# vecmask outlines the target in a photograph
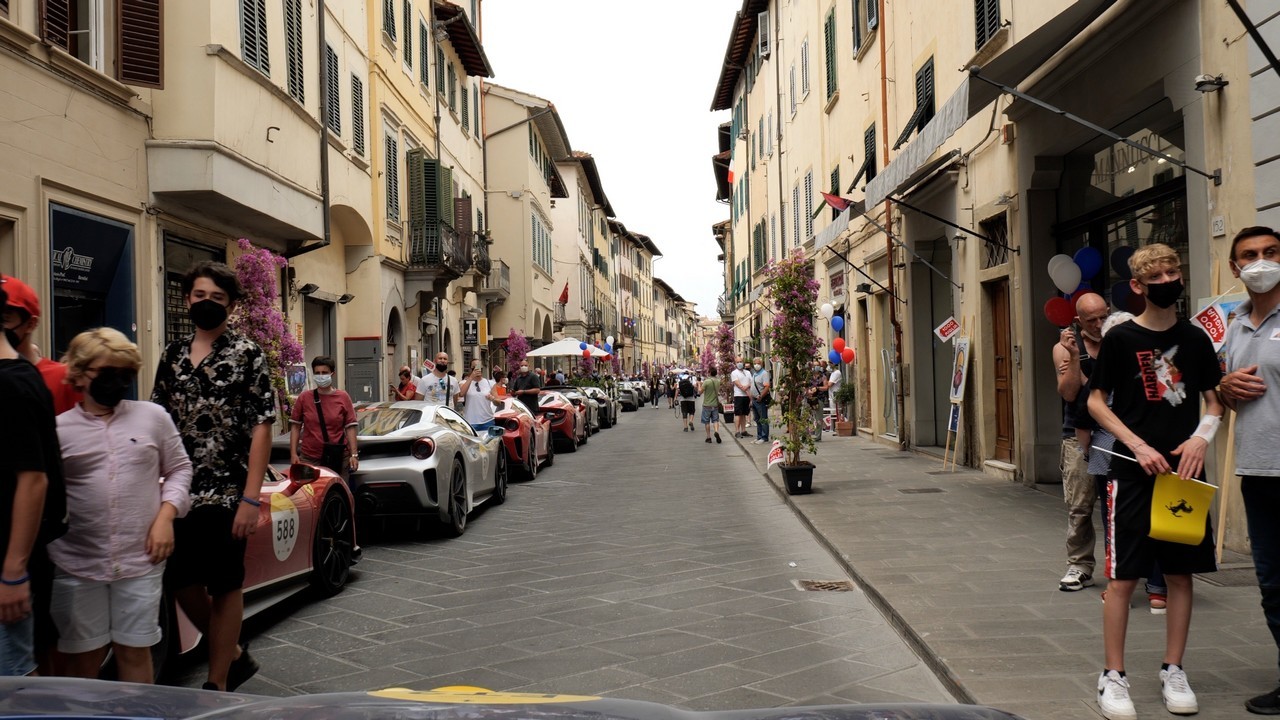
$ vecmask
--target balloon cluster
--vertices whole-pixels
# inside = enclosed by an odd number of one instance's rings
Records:
[[[1091,280],[1102,270],[1103,260],[1101,252],[1094,247],[1085,247],[1076,251],[1072,257],[1061,253],[1049,259],[1047,271],[1056,288],[1064,295],[1051,298],[1044,304],[1044,314],[1051,323],[1062,328],[1070,326],[1076,317],[1075,306],[1081,296],[1093,292]],[[1122,280],[1111,288],[1111,294],[1113,306],[1138,314],[1144,309],[1145,303],[1141,296],[1131,294],[1128,281],[1131,276],[1127,261],[1134,251],[1131,247],[1121,246],[1112,253],[1110,259],[1112,269]]]
[[[854,362],[856,356],[852,347],[847,347],[845,340],[837,336],[832,343],[833,348],[828,354],[828,359],[832,364],[849,363]],[[822,316],[830,321],[832,329],[839,334],[844,328],[845,322],[843,317],[834,315],[834,306],[830,303],[825,303],[820,306],[819,311]]]

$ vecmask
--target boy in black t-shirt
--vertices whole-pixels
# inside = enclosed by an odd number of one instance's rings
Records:
[[[1098,702],[1104,716],[1113,720],[1135,718],[1124,666],[1124,644],[1131,596],[1138,582],[1157,560],[1164,571],[1168,587],[1165,657],[1160,676],[1166,709],[1173,714],[1195,714],[1199,707],[1181,665],[1188,638],[1192,601],[1192,574],[1216,570],[1212,534],[1207,526],[1203,542],[1198,547],[1148,538],[1154,475],[1173,471],[1185,478],[1201,478],[1205,454],[1224,410],[1214,390],[1222,374],[1208,334],[1176,316],[1175,304],[1184,290],[1178,255],[1168,246],[1156,243],[1139,248],[1129,260],[1132,292],[1145,298],[1147,308],[1138,317],[1114,328],[1104,337],[1091,381],[1088,409],[1096,422],[1117,437],[1114,452],[1137,460],[1113,459],[1108,480],[1106,508],[1112,518],[1106,569],[1109,579],[1104,608],[1105,668],[1098,681]],[[1205,415],[1202,419],[1197,394],[1204,399]],[[1105,400],[1114,391],[1111,407]]]

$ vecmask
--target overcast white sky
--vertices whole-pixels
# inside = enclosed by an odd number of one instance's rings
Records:
[[[633,231],[649,235],[665,257],[655,264],[655,274],[687,299],[696,302],[699,315],[714,315],[716,299],[723,290],[722,268],[710,226],[728,218],[728,206],[714,201],[716,190],[710,157],[717,151],[716,128],[729,114],[709,111],[734,16],[742,0],[689,0],[677,3],[612,0],[483,0],[483,45],[495,73],[494,82],[545,98],[556,105],[573,149],[594,155],[604,189],[620,221]]]

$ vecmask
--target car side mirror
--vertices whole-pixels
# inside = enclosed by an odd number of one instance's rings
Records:
[[[488,435],[491,438],[499,438],[504,436],[505,432],[504,427],[494,426],[487,429]]]
[[[300,484],[307,484],[313,482],[319,478],[320,473],[316,467],[308,464],[300,463],[292,463],[289,468],[289,477],[291,481]]]

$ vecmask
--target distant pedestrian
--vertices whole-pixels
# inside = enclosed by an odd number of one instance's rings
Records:
[[[493,392],[496,397],[503,398],[509,396],[507,375],[505,371],[501,369],[494,369],[492,375],[492,379],[494,386]]]
[[[678,386],[682,425],[682,431],[693,432],[695,428],[693,417],[695,413],[697,390],[692,377],[688,373],[679,375]]]
[[[719,431],[720,403],[718,395],[720,387],[720,381],[717,376],[717,369],[713,364],[708,373],[709,377],[705,378],[699,385],[699,392],[702,397],[701,421],[706,432],[706,442],[711,444],[713,434],[716,443],[722,443]]]
[[[1232,273],[1245,284],[1249,299],[1237,308],[1223,348],[1228,373],[1220,387],[1227,404],[1238,414],[1235,435],[1235,474],[1242,476],[1241,488],[1256,576],[1260,587],[1263,614],[1276,646],[1280,649],[1280,453],[1274,441],[1280,434],[1280,390],[1272,389],[1280,386],[1280,265],[1280,235],[1269,227],[1248,227],[1234,237],[1230,255]],[[1271,692],[1246,700],[1245,707],[1252,713],[1280,716],[1280,686]]]
[[[753,362],[750,388],[751,406],[757,428],[756,437],[752,444],[764,444],[770,442],[770,431],[769,408],[772,403],[772,388],[770,371],[763,365],[763,359],[757,356]]]
[[[742,438],[748,437],[745,431],[746,422],[750,412],[750,375],[744,368],[743,358],[739,355],[735,360],[734,369],[730,376],[733,392],[734,437]]]
[[[435,355],[434,364],[429,372],[425,373],[418,382],[415,398],[436,405],[454,408],[460,399],[458,379],[449,372],[449,356],[447,352],[440,351]]]
[[[655,374],[650,376],[648,383],[650,390],[652,406],[655,410],[658,406],[658,402],[661,392],[661,385],[659,375]]]
[[[471,370],[461,383],[461,392],[466,398],[463,410],[464,418],[476,432],[482,434],[494,425],[494,404],[498,401],[498,397],[494,392],[494,385],[492,381],[483,377],[482,362],[478,359],[474,359]]]
[[[565,384],[566,378],[564,373],[562,369],[557,369],[555,376],[555,380],[556,384],[561,386]]]
[[[532,372],[527,362],[522,361],[517,375],[511,385],[511,391],[514,396],[523,403],[531,413],[537,413],[542,384],[537,374]]]
[[[317,356],[311,361],[312,375],[317,389],[303,391],[293,406],[290,421],[290,440],[291,462],[325,466],[347,479],[350,473],[358,469],[357,421],[350,395],[335,386],[335,361],[329,356]]]
[[[399,385],[389,385],[391,392],[391,399],[394,401],[413,400],[417,392],[416,383],[409,367],[404,365],[399,371],[399,377],[400,381]]]
[[[1093,418],[1116,437],[1115,451],[1137,461],[1114,460],[1109,471],[1108,506],[1111,517],[1107,573],[1110,579],[1104,604],[1104,668],[1099,677],[1096,699],[1105,718],[1135,718],[1124,658],[1130,599],[1138,580],[1150,570],[1153,561],[1159,561],[1168,587],[1166,645],[1160,675],[1165,709],[1174,714],[1194,714],[1199,704],[1182,667],[1192,612],[1193,574],[1216,571],[1213,536],[1207,519],[1203,540],[1197,547],[1149,538],[1154,475],[1174,471],[1183,478],[1202,478],[1204,458],[1224,410],[1215,390],[1223,375],[1208,335],[1177,315],[1176,303],[1184,290],[1178,254],[1165,244],[1153,243],[1140,248],[1129,258],[1131,292],[1145,299],[1146,309],[1135,319],[1113,328],[1103,339],[1091,381],[1088,409]],[[1197,399],[1203,399],[1205,415],[1200,419]],[[1106,402],[1113,393],[1111,408]]]

